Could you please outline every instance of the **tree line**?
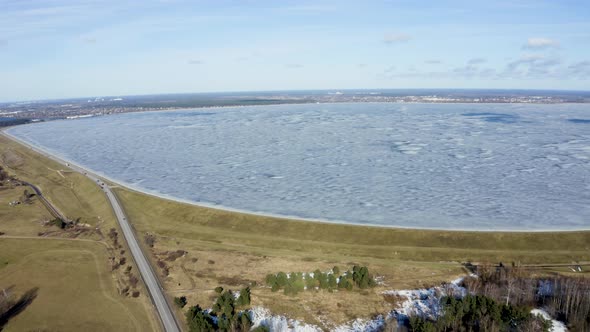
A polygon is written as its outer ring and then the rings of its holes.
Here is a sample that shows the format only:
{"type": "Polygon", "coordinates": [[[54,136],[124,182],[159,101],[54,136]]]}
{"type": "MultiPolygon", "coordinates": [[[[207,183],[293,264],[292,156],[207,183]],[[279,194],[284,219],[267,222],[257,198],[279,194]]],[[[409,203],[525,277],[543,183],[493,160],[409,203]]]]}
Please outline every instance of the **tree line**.
{"type": "Polygon", "coordinates": [[[341,274],[339,269],[336,265],[330,272],[323,272],[317,269],[312,273],[293,272],[288,274],[284,272],[279,272],[275,274],[268,274],[265,279],[267,286],[271,287],[271,291],[276,292],[282,289],[285,295],[295,295],[305,290],[316,290],[316,289],[332,291],[337,290],[346,290],[351,291],[356,287],[360,289],[364,289],[376,286],[375,280],[366,266],[355,266],[350,270],[348,270],[341,274]]]}
{"type": "MultiPolygon", "coordinates": [[[[220,331],[235,332],[251,331],[252,326],[251,315],[250,311],[248,307],[251,301],[251,293],[249,287],[241,289],[238,296],[230,290],[225,290],[221,287],[217,287],[215,291],[218,295],[211,310],[206,310],[197,305],[190,307],[185,315],[190,332],[196,332],[220,331]]],[[[176,303],[183,306],[186,304],[186,298],[180,299],[176,303]]],[[[257,332],[268,331],[263,326],[252,330],[257,332]]]]}
{"type": "Polygon", "coordinates": [[[543,317],[531,314],[531,308],[524,306],[516,306],[500,303],[493,299],[482,295],[468,295],[462,298],[446,297],[441,298],[441,305],[443,314],[435,320],[431,320],[418,316],[410,316],[408,323],[410,332],[440,332],[463,331],[487,331],[491,332],[500,331],[528,331],[535,332],[539,331],[548,332],[552,326],[551,321],[545,320],[543,317]]]}
{"type": "Polygon", "coordinates": [[[410,317],[407,326],[410,331],[430,332],[447,331],[547,331],[550,322],[530,314],[531,308],[543,308],[551,316],[564,323],[571,331],[590,331],[590,279],[584,277],[556,275],[552,277],[536,277],[518,264],[505,265],[501,263],[497,265],[485,264],[476,267],[476,277],[468,277],[462,282],[469,295],[462,299],[448,297],[441,300],[443,314],[435,322],[418,317],[410,317]]]}
{"type": "Polygon", "coordinates": [[[538,307],[543,308],[553,317],[565,323],[571,330],[590,331],[590,279],[582,276],[567,276],[556,274],[551,277],[536,277],[518,264],[505,265],[501,263],[495,267],[490,264],[477,266],[477,278],[465,278],[464,283],[470,294],[481,294],[505,303],[520,306],[538,307]]]}

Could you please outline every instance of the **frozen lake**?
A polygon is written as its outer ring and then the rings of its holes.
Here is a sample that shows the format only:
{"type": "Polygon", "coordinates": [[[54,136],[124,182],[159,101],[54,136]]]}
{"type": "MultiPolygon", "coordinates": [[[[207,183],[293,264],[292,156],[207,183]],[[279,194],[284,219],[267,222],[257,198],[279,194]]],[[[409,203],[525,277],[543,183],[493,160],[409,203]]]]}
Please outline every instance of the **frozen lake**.
{"type": "Polygon", "coordinates": [[[135,113],[31,124],[12,128],[9,133],[53,153],[139,190],[198,203],[254,212],[352,223],[423,228],[486,230],[535,230],[590,229],[590,105],[450,104],[308,104],[135,113]]]}

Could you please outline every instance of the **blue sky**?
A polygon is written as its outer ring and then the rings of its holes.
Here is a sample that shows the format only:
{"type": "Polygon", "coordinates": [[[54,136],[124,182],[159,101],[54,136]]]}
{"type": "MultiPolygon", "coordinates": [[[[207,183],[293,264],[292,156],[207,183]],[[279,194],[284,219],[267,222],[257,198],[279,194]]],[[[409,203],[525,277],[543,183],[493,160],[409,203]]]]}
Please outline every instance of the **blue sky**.
{"type": "Polygon", "coordinates": [[[188,92],[368,88],[513,88],[590,90],[590,2],[561,0],[433,1],[185,1],[166,0],[118,1],[0,0],[0,101],[8,101],[90,96],[188,92]]]}

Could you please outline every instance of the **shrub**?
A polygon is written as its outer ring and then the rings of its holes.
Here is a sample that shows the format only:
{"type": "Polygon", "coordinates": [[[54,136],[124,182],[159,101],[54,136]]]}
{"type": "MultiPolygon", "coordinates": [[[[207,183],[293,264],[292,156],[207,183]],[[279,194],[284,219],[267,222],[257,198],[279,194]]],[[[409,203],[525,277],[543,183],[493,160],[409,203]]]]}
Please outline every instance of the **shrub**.
{"type": "Polygon", "coordinates": [[[245,306],[250,305],[251,299],[251,291],[249,287],[246,287],[241,290],[240,289],[240,294],[236,302],[238,306],[245,306]]]}
{"type": "Polygon", "coordinates": [[[333,275],[335,274],[330,274],[328,277],[328,288],[332,290],[332,289],[336,289],[338,285],[337,286],[337,281],[335,276],[333,275]]]}
{"type": "Polygon", "coordinates": [[[279,272],[276,276],[276,284],[281,288],[286,286],[288,282],[288,278],[287,274],[283,272],[279,272]]]}
{"type": "Polygon", "coordinates": [[[187,300],[185,296],[181,296],[179,297],[175,297],[174,299],[174,303],[180,308],[184,308],[186,306],[187,302],[187,300]]]}
{"type": "Polygon", "coordinates": [[[272,274],[268,274],[265,279],[265,281],[267,285],[272,287],[276,282],[276,275],[272,274]]]}
{"type": "Polygon", "coordinates": [[[313,278],[312,278],[311,274],[307,274],[305,277],[305,286],[308,290],[315,289],[318,285],[317,281],[313,278]]]}
{"type": "Polygon", "coordinates": [[[129,279],[129,285],[130,283],[131,287],[136,288],[138,283],[139,283],[139,279],[134,275],[130,273],[129,276],[128,281],[129,279]]]}
{"type": "Polygon", "coordinates": [[[150,234],[146,234],[144,238],[145,244],[152,248],[153,248],[156,242],[156,237],[154,235],[150,234]]]}
{"type": "Polygon", "coordinates": [[[353,275],[352,273],[354,283],[361,289],[365,289],[370,287],[374,287],[376,284],[373,278],[369,273],[368,268],[365,266],[361,267],[357,266],[354,266],[353,269],[353,275]]]}
{"type": "Polygon", "coordinates": [[[61,229],[63,229],[65,228],[67,224],[61,219],[60,218],[56,218],[52,220],[48,223],[48,225],[52,225],[57,227],[61,229]]]}

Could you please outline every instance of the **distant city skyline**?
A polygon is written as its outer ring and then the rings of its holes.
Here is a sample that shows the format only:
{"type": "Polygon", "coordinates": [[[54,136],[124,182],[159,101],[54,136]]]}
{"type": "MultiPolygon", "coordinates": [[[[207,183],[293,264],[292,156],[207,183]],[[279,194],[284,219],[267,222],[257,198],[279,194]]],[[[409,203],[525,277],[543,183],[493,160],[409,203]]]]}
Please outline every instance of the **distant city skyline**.
{"type": "Polygon", "coordinates": [[[0,102],[81,97],[204,92],[333,89],[459,88],[507,89],[590,90],[590,3],[583,1],[425,1],[417,3],[410,1],[145,1],[28,1],[0,0],[0,102]]]}

